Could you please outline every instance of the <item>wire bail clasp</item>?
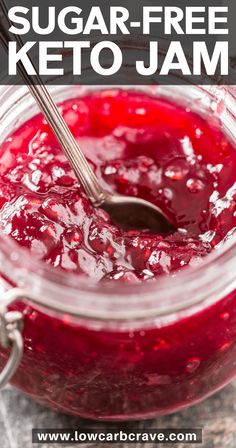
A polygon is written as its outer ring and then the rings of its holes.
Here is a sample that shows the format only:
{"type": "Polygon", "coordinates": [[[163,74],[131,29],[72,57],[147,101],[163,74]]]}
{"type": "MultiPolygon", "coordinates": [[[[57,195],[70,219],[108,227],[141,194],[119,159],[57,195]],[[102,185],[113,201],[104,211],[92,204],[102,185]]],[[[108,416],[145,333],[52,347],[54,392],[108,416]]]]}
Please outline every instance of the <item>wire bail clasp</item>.
{"type": "Polygon", "coordinates": [[[0,307],[0,344],[4,349],[11,348],[10,356],[5,366],[0,374],[0,389],[4,387],[10,380],[16,371],[20,363],[23,353],[23,339],[22,335],[23,325],[23,314],[18,311],[8,311],[3,299],[3,303],[0,307]]]}

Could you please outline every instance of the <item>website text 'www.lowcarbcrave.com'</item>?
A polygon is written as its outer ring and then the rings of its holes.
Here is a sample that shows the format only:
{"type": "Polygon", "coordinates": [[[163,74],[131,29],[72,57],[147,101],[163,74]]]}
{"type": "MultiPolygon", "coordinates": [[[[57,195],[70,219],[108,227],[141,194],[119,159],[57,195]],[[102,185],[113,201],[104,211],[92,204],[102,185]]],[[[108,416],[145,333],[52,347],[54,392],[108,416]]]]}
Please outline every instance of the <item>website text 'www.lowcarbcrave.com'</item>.
{"type": "Polygon", "coordinates": [[[62,430],[52,429],[33,429],[32,434],[32,443],[91,443],[99,442],[108,443],[124,442],[133,443],[139,442],[154,443],[189,443],[191,444],[202,443],[202,430],[199,428],[191,428],[189,429],[183,429],[179,430],[175,429],[165,429],[147,430],[143,431],[139,430],[129,431],[122,430],[116,431],[100,431],[96,430],[82,431],[78,429],[66,429],[62,430]]]}

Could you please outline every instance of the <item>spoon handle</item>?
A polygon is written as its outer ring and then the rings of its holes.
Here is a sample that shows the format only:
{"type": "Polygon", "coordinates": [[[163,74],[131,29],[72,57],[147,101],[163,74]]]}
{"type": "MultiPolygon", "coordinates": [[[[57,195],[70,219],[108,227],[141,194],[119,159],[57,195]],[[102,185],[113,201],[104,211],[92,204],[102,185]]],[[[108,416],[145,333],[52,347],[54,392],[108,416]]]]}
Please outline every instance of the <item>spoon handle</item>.
{"type": "MultiPolygon", "coordinates": [[[[100,206],[105,200],[108,194],[100,185],[97,178],[91,168],[79,146],[68,127],[57,106],[48,90],[44,84],[32,61],[31,62],[34,68],[36,75],[32,76],[28,74],[24,66],[20,60],[18,66],[19,71],[24,82],[27,86],[58,140],[67,157],[74,172],[94,206],[100,206]]],[[[8,30],[8,26],[11,25],[8,16],[8,10],[4,0],[0,0],[0,40],[7,51],[8,49],[8,41],[16,41],[20,49],[21,47],[22,49],[23,43],[19,35],[13,35],[8,30]]]]}

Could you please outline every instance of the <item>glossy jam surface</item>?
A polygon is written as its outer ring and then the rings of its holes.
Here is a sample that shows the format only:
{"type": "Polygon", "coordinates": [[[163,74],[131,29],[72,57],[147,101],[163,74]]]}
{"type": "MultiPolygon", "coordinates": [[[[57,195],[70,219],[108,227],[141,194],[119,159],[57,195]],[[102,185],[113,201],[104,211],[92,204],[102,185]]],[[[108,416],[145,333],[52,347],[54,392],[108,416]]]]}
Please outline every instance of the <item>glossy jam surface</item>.
{"type": "MultiPolygon", "coordinates": [[[[80,143],[89,161],[106,188],[115,192],[143,197],[163,207],[176,224],[178,231],[170,235],[160,235],[134,231],[126,232],[116,227],[102,210],[93,210],[80,188],[47,125],[38,115],[20,128],[2,145],[0,153],[0,217],[2,230],[31,251],[33,255],[56,267],[88,276],[91,280],[125,282],[151,281],[161,274],[170,274],[169,279],[187,265],[194,265],[234,233],[235,225],[236,160],[235,149],[222,132],[214,119],[208,120],[175,104],[140,93],[113,90],[94,93],[82,98],[68,101],[61,106],[64,117],[80,143]]],[[[199,311],[193,310],[192,314],[163,322],[158,319],[133,322],[106,322],[55,314],[22,300],[15,303],[14,308],[24,313],[24,356],[12,383],[38,402],[67,413],[96,419],[113,420],[142,419],[175,411],[198,401],[222,387],[236,374],[236,291],[199,311]]],[[[0,370],[4,366],[10,353],[0,349],[0,370]]]]}
{"type": "Polygon", "coordinates": [[[168,101],[142,93],[117,90],[105,90],[65,102],[60,106],[64,117],[101,182],[110,191],[144,198],[160,206],[171,218],[178,230],[170,235],[151,234],[147,229],[140,231],[125,231],[117,227],[103,210],[94,210],[83,192],[57,142],[42,117],[37,116],[27,122],[6,140],[0,150],[0,218],[2,230],[28,249],[37,257],[56,267],[88,276],[95,281],[114,280],[134,283],[152,279],[161,274],[167,274],[189,265],[195,265],[224,239],[232,235],[236,223],[235,208],[236,152],[215,121],[210,122],[190,111],[168,101]]]}

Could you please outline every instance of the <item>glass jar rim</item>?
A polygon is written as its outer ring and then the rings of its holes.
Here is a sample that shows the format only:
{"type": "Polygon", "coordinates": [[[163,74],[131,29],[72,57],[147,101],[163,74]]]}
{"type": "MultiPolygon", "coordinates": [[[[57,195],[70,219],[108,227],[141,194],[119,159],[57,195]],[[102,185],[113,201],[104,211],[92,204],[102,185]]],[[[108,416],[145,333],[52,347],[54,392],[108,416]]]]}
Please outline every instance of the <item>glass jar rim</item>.
{"type": "MultiPolygon", "coordinates": [[[[119,284],[115,283],[115,288],[111,285],[107,284],[88,282],[88,278],[81,277],[73,273],[66,273],[47,265],[42,261],[34,259],[29,251],[21,247],[9,237],[1,235],[0,240],[0,247],[1,251],[0,262],[4,267],[4,274],[12,274],[13,263],[15,272],[12,280],[21,287],[25,287],[23,279],[27,278],[27,287],[30,292],[26,297],[45,307],[61,312],[83,317],[105,320],[122,320],[158,318],[166,318],[181,313],[188,313],[201,308],[207,304],[215,302],[220,299],[224,290],[224,296],[232,291],[236,285],[236,277],[233,273],[232,265],[236,260],[236,237],[232,236],[231,240],[225,243],[206,257],[196,266],[184,269],[175,276],[162,276],[152,282],[142,283],[137,285],[119,284]],[[21,266],[24,259],[24,267],[21,266]]],[[[228,86],[234,102],[236,97],[236,88],[232,89],[228,86]]],[[[228,111],[232,113],[232,106],[228,111]]],[[[3,85],[0,89],[0,97],[3,85]]],[[[146,86],[138,86],[142,88],[146,86]]]]}

